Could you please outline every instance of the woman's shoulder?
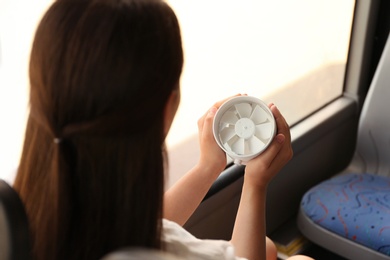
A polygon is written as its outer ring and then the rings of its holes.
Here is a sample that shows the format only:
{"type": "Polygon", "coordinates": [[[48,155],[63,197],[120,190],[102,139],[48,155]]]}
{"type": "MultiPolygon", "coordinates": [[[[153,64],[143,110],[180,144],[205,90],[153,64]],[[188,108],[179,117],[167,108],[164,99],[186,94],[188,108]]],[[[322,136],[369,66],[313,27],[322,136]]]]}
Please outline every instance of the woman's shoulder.
{"type": "Polygon", "coordinates": [[[216,260],[220,259],[227,260],[233,259],[232,260],[244,259],[235,256],[234,247],[230,242],[223,240],[199,239],[197,238],[187,231],[181,226],[176,223],[166,219],[163,219],[162,240],[163,243],[167,252],[174,254],[185,259],[204,259],[216,260]]]}

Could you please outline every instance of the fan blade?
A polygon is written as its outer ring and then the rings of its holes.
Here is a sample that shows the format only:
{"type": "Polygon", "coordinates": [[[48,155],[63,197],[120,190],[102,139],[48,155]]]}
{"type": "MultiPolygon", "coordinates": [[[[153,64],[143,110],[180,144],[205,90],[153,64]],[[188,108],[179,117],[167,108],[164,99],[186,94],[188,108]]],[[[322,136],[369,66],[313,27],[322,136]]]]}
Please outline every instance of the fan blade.
{"type": "Polygon", "coordinates": [[[224,149],[229,152],[231,152],[231,147],[227,144],[229,143],[224,143],[226,144],[223,144],[224,149]]]}
{"type": "Polygon", "coordinates": [[[262,109],[261,110],[260,106],[256,105],[251,116],[252,121],[256,124],[259,124],[266,121],[267,120],[267,116],[266,112],[262,109]]]}
{"type": "Polygon", "coordinates": [[[235,135],[225,143],[223,145],[227,151],[228,151],[232,152],[232,148],[231,148],[234,143],[238,141],[237,140],[240,138],[236,135],[235,135]]]}
{"type": "Polygon", "coordinates": [[[265,143],[263,142],[258,138],[254,136],[253,135],[250,139],[246,140],[248,147],[248,148],[251,153],[255,153],[260,151],[265,145],[265,143]]]}
{"type": "Polygon", "coordinates": [[[233,143],[232,142],[231,149],[232,151],[238,155],[244,155],[245,149],[245,139],[241,138],[237,138],[237,141],[233,143]]]}
{"type": "Polygon", "coordinates": [[[256,125],[255,134],[255,136],[259,138],[264,140],[265,139],[269,139],[271,137],[272,133],[272,124],[271,122],[267,122],[265,123],[264,123],[256,125]]]}
{"type": "Polygon", "coordinates": [[[250,146],[247,139],[245,139],[244,142],[244,154],[247,155],[251,154],[252,153],[250,149],[250,146]]]}
{"type": "Polygon", "coordinates": [[[232,111],[228,111],[224,113],[220,120],[220,124],[234,125],[239,119],[236,114],[232,111]]]}
{"type": "Polygon", "coordinates": [[[236,135],[235,130],[233,126],[229,126],[231,127],[226,127],[223,129],[222,130],[219,135],[220,137],[220,139],[222,143],[223,144],[227,142],[233,137],[236,135]]]}
{"type": "Polygon", "coordinates": [[[250,104],[246,103],[240,103],[235,105],[237,111],[241,119],[242,118],[249,118],[251,114],[252,110],[252,106],[250,104]]]}

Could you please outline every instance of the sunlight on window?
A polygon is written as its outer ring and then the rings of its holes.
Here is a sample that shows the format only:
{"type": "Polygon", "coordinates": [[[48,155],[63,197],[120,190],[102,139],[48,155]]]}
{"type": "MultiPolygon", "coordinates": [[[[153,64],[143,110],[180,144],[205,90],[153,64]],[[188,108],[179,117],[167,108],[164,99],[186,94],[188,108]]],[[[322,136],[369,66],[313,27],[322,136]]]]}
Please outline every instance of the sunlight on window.
{"type": "MultiPolygon", "coordinates": [[[[354,0],[295,0],[272,1],[248,0],[169,0],[168,2],[175,11],[181,24],[185,56],[185,64],[181,82],[182,99],[178,113],[167,140],[170,156],[171,175],[179,176],[195,163],[198,157],[197,142],[197,119],[211,107],[216,101],[238,93],[246,93],[276,104],[291,124],[296,122],[341,94],[354,6],[354,0]]],[[[27,70],[32,38],[39,20],[52,0],[1,0],[0,5],[0,118],[3,123],[0,132],[0,177],[12,181],[12,172],[16,169],[20,156],[26,119],[28,92],[28,81],[27,70]]],[[[173,176],[171,183],[178,178],[173,176]]]]}
{"type": "MultiPolygon", "coordinates": [[[[185,55],[185,65],[181,83],[182,87],[182,100],[179,112],[168,140],[169,144],[174,145],[196,131],[196,121],[215,101],[237,93],[245,93],[265,99],[292,83],[327,68],[333,73],[332,67],[337,66],[342,77],[347,56],[354,5],[354,1],[323,0],[271,1],[247,0],[240,1],[228,0],[199,0],[193,1],[171,0],[169,2],[174,9],[181,25],[185,55]]],[[[299,106],[301,94],[297,91],[294,96],[289,96],[289,110],[299,106]]],[[[338,76],[334,88],[331,99],[340,94],[342,89],[342,80],[338,76]]],[[[311,82],[313,89],[321,89],[321,82],[311,82]]],[[[295,117],[286,115],[290,123],[297,121],[295,117]]]]}
{"type": "Polygon", "coordinates": [[[199,0],[193,1],[169,0],[179,19],[181,25],[185,55],[185,64],[181,82],[182,99],[177,116],[167,139],[167,143],[170,154],[170,174],[169,185],[188,170],[197,162],[198,155],[196,122],[216,101],[238,93],[245,93],[276,104],[291,125],[297,122],[342,94],[344,75],[348,51],[354,7],[354,1],[324,0],[269,1],[251,0],[236,1],[232,0],[199,0]]]}
{"type": "Polygon", "coordinates": [[[0,177],[12,182],[14,173],[20,158],[26,121],[26,117],[28,96],[28,64],[31,45],[34,33],[39,20],[51,1],[47,0],[36,0],[32,1],[24,0],[6,0],[0,2],[0,44],[1,48],[0,79],[0,119],[2,123],[0,130],[0,177]]]}

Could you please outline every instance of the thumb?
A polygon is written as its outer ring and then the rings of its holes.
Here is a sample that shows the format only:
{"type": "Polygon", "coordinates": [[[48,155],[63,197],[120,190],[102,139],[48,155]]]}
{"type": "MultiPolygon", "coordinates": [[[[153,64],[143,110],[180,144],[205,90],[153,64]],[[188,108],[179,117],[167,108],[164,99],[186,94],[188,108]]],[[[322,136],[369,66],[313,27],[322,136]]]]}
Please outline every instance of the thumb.
{"type": "Polygon", "coordinates": [[[211,107],[208,112],[204,121],[203,130],[203,136],[205,136],[207,138],[213,138],[213,129],[212,131],[213,125],[213,121],[216,113],[218,109],[215,107],[211,107]]]}

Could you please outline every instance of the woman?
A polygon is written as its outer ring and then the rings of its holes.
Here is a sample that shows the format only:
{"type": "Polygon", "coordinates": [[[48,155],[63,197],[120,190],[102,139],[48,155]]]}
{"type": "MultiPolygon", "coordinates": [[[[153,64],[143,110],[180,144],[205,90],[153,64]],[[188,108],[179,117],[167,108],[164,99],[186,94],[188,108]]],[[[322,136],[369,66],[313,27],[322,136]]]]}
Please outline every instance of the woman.
{"type": "MultiPolygon", "coordinates": [[[[154,0],[57,0],[49,9],[40,23],[35,36],[30,59],[30,109],[22,158],[14,186],[24,202],[30,223],[33,245],[33,259],[98,259],[116,249],[129,246],[152,248],[179,254],[175,243],[170,240],[169,229],[185,232],[182,228],[164,218],[183,224],[196,208],[212,183],[225,166],[225,156],[213,139],[211,125],[214,114],[223,101],[218,102],[198,121],[201,150],[200,162],[189,173],[164,195],[164,170],[165,160],[164,141],[176,112],[180,98],[179,81],[183,63],[183,55],[179,25],[174,13],[165,2],[154,0]]],[[[264,211],[265,190],[269,181],[292,156],[288,126],[275,106],[271,104],[271,109],[276,117],[279,133],[267,152],[250,162],[247,166],[243,193],[231,242],[234,246],[238,256],[259,259],[265,258],[264,211]]],[[[276,258],[273,244],[269,241],[267,245],[269,258],[276,258]]],[[[228,241],[223,246],[231,246],[228,241]]]]}

